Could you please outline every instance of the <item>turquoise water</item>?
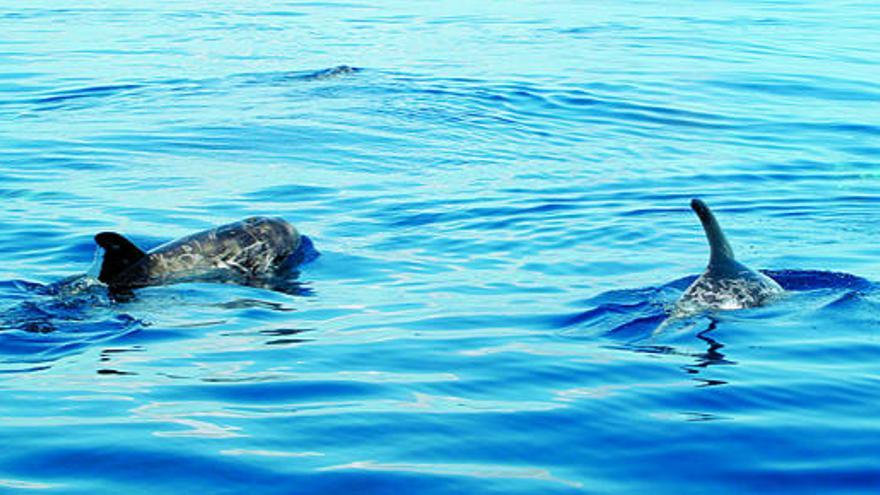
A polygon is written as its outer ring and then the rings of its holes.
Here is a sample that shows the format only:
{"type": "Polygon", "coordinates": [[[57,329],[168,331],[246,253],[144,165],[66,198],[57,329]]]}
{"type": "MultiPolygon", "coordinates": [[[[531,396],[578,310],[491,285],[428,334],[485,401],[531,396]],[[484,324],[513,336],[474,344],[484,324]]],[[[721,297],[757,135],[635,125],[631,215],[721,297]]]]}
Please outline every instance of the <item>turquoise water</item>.
{"type": "Polygon", "coordinates": [[[128,493],[295,494],[309,493],[877,493],[880,489],[880,274],[877,213],[880,206],[880,6],[866,2],[495,2],[393,3],[144,1],[136,2],[5,2],[0,9],[0,373],[0,492],[62,494],[128,493]],[[313,240],[321,256],[292,273],[290,292],[207,283],[141,289],[132,301],[112,302],[100,288],[72,296],[57,295],[54,283],[87,271],[94,257],[94,233],[120,230],[145,247],[251,215],[283,216],[313,240]],[[701,315],[656,334],[665,313],[709,257],[700,226],[687,204],[699,196],[713,206],[741,261],[773,274],[790,292],[780,302],[763,308],[701,315]]]}

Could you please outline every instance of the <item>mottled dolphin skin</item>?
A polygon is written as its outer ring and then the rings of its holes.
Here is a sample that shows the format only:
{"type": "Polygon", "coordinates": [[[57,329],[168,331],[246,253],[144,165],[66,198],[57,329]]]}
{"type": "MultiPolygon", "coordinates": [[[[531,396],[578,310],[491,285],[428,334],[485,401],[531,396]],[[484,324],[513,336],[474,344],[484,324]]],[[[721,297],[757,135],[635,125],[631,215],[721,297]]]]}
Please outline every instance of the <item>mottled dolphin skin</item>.
{"type": "Polygon", "coordinates": [[[731,247],[724,235],[714,215],[707,205],[701,199],[692,199],[691,206],[701,221],[710,247],[710,259],[706,271],[688,287],[677,303],[672,316],[681,316],[707,310],[727,310],[754,307],[766,304],[784,292],[780,285],[771,278],[736,261],[731,247]]]}
{"type": "Polygon", "coordinates": [[[294,227],[281,218],[253,217],[241,221],[190,235],[160,246],[146,253],[120,234],[104,231],[95,236],[95,242],[105,250],[98,279],[115,291],[124,291],[142,287],[194,281],[216,281],[246,283],[251,280],[272,276],[297,249],[303,240],[294,227]]]}

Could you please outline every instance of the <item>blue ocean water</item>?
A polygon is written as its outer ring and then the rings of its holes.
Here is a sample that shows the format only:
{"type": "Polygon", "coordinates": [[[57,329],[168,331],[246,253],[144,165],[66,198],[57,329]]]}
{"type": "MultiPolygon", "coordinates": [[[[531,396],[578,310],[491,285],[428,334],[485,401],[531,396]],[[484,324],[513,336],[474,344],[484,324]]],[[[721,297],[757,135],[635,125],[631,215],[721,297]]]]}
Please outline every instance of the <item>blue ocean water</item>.
{"type": "Polygon", "coordinates": [[[527,2],[36,1],[0,5],[0,441],[0,492],[62,494],[127,493],[295,494],[316,493],[880,493],[880,226],[880,6],[853,1],[623,2],[527,2]],[[283,216],[313,240],[321,256],[291,275],[295,292],[206,283],[147,288],[128,301],[113,301],[98,287],[72,295],[53,291],[58,281],[86,272],[95,256],[94,233],[120,231],[146,247],[251,215],[283,216]],[[670,306],[708,259],[701,227],[687,203],[700,196],[713,206],[740,260],[775,277],[790,291],[768,307],[700,315],[656,333],[670,306]]]}

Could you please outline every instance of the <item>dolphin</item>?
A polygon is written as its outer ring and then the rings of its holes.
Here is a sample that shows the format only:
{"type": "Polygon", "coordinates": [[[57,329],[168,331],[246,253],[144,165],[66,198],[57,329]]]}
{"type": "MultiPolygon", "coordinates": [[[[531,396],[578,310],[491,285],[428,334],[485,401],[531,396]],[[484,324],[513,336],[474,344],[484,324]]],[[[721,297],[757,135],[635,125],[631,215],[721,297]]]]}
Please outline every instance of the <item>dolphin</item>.
{"type": "Polygon", "coordinates": [[[123,236],[114,232],[101,232],[95,236],[95,242],[104,250],[97,279],[109,286],[112,292],[128,292],[132,289],[152,286],[195,281],[218,281],[244,284],[276,275],[303,243],[303,237],[287,222],[281,218],[253,217],[190,235],[157,247],[146,253],[123,236]]]}
{"type": "Polygon", "coordinates": [[[742,264],[735,260],[734,253],[714,215],[707,205],[701,199],[692,199],[691,207],[700,219],[710,247],[710,258],[706,271],[688,287],[678,301],[673,312],[673,316],[683,316],[705,310],[728,310],[754,307],[764,305],[781,295],[784,291],[778,283],[769,277],[742,264]]]}

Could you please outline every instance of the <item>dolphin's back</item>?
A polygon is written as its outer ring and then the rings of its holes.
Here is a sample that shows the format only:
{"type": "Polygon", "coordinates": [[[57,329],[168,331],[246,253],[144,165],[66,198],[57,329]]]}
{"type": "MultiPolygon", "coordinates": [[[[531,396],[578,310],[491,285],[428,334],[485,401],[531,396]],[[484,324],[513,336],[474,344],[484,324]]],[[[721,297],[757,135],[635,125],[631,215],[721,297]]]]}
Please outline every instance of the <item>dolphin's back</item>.
{"type": "Polygon", "coordinates": [[[298,248],[301,241],[299,233],[289,223],[279,218],[253,217],[244,220],[187,236],[160,246],[146,253],[140,260],[116,274],[108,274],[102,281],[115,288],[133,288],[196,280],[227,279],[241,280],[269,275],[298,248]]]}
{"type": "Polygon", "coordinates": [[[702,200],[694,199],[690,205],[702,223],[710,249],[710,258],[706,271],[688,287],[676,304],[673,315],[691,314],[706,309],[736,309],[753,307],[762,305],[784,292],[777,282],[767,276],[736,261],[733,251],[710,208],[702,200]]]}

